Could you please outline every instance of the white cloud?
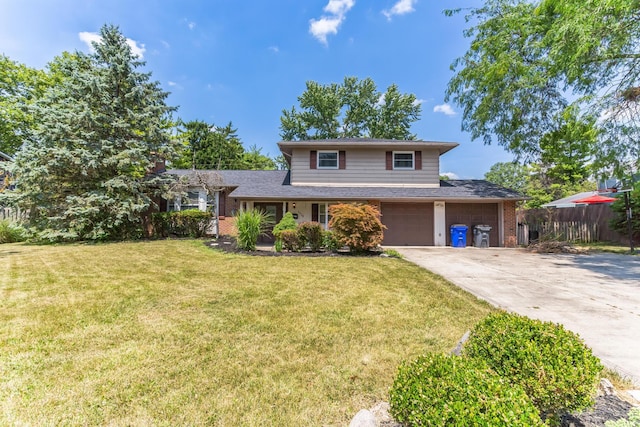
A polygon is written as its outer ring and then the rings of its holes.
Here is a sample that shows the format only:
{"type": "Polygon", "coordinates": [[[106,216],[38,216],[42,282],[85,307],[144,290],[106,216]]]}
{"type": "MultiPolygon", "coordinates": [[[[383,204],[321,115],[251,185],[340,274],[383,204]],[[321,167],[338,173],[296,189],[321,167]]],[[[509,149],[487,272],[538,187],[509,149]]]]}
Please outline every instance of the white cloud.
{"type": "Polygon", "coordinates": [[[342,16],[352,8],[355,4],[355,0],[330,0],[327,5],[324,9],[325,11],[334,15],[342,16]]]}
{"type": "Polygon", "coordinates": [[[444,172],[446,173],[441,173],[440,175],[448,177],[448,178],[453,180],[460,179],[458,175],[452,172],[444,172]]]}
{"type": "Polygon", "coordinates": [[[355,5],[355,0],[329,0],[329,3],[324,7],[324,11],[330,14],[317,19],[311,19],[310,22],[309,32],[318,40],[327,46],[327,36],[331,34],[337,34],[338,29],[346,17],[346,13],[355,5]]]}
{"type": "Polygon", "coordinates": [[[415,11],[414,6],[417,0],[398,0],[391,9],[383,10],[382,12],[389,20],[395,15],[401,15],[409,13],[415,11]]]}
{"type": "Polygon", "coordinates": [[[448,116],[452,116],[456,115],[456,113],[450,105],[445,103],[445,104],[438,105],[434,106],[433,112],[440,113],[442,113],[448,116]]]}
{"type": "Polygon", "coordinates": [[[274,53],[279,53],[279,48],[276,46],[270,46],[268,49],[274,53]]]}
{"type": "Polygon", "coordinates": [[[189,21],[187,25],[190,30],[192,30],[196,27],[196,23],[192,21],[189,21]]]}
{"type": "Polygon", "coordinates": [[[414,106],[420,105],[428,101],[425,100],[423,99],[416,99],[413,103],[414,106]]]}
{"type": "Polygon", "coordinates": [[[172,81],[168,81],[168,85],[171,86],[177,86],[177,83],[172,81]]]}
{"type": "MultiPolygon", "coordinates": [[[[83,41],[89,47],[90,51],[94,51],[92,42],[100,43],[102,40],[100,35],[96,33],[86,32],[81,32],[77,34],[82,42],[83,41]]],[[[133,55],[137,56],[142,59],[143,55],[146,50],[145,45],[134,40],[127,38],[126,41],[129,46],[131,50],[133,55]]]]}
{"type": "Polygon", "coordinates": [[[163,40],[161,40],[161,44],[163,45],[165,49],[170,49],[171,45],[167,42],[163,40]]]}

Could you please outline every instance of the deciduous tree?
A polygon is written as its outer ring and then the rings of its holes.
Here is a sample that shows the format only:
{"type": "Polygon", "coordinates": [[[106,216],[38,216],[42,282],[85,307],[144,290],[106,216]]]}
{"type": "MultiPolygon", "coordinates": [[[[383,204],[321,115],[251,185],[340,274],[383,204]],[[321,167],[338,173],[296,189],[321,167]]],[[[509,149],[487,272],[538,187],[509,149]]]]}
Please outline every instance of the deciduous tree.
{"type": "Polygon", "coordinates": [[[359,80],[355,77],[346,77],[342,84],[333,83],[325,85],[312,81],[307,82],[305,91],[298,99],[300,108],[293,107],[289,110],[283,110],[281,118],[281,138],[285,140],[303,140],[364,137],[391,139],[413,139],[417,137],[410,132],[411,124],[420,118],[421,107],[414,94],[401,94],[396,85],[389,86],[384,94],[380,93],[372,79],[359,80]]]}
{"type": "Polygon", "coordinates": [[[619,175],[640,168],[640,130],[638,126],[638,109],[640,98],[640,10],[637,0],[487,0],[482,7],[471,9],[466,18],[472,25],[464,34],[472,39],[469,50],[451,66],[457,72],[449,83],[446,96],[463,108],[463,130],[469,131],[474,139],[482,138],[486,144],[495,141],[518,156],[537,159],[541,142],[548,135],[561,130],[563,124],[559,119],[570,104],[580,117],[587,116],[599,119],[593,124],[600,130],[595,153],[596,166],[602,170],[611,170],[619,175]]]}
{"type": "Polygon", "coordinates": [[[38,99],[52,82],[51,77],[44,71],[33,69],[13,61],[4,55],[0,55],[0,151],[12,155],[19,149],[28,130],[33,124],[33,118],[24,107],[38,99]]]}

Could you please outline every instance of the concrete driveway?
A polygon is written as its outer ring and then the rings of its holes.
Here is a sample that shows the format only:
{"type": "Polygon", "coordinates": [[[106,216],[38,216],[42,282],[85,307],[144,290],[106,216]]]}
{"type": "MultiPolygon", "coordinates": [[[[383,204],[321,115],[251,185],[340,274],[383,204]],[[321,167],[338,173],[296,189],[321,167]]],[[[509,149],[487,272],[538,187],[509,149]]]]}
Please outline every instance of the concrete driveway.
{"type": "Polygon", "coordinates": [[[603,253],[587,255],[535,254],[522,249],[429,247],[415,248],[394,247],[408,260],[442,276],[464,289],[498,307],[537,319],[559,323],[579,334],[607,366],[632,379],[640,386],[640,256],[627,256],[603,253]]]}

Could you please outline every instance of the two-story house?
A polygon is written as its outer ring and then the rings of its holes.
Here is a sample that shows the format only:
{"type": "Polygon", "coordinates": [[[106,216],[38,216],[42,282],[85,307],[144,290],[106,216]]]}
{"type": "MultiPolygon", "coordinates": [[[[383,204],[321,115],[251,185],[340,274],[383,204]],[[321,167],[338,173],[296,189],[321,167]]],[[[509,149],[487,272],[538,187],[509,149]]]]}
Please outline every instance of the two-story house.
{"type": "MultiPolygon", "coordinates": [[[[468,226],[467,242],[472,242],[473,226],[482,224],[491,226],[490,246],[515,246],[517,225],[515,212],[516,202],[525,198],[517,192],[480,180],[454,180],[440,181],[439,176],[439,160],[441,155],[456,147],[458,143],[407,140],[357,139],[336,139],[334,140],[284,141],[277,144],[290,165],[290,171],[217,171],[225,189],[215,196],[220,222],[220,234],[225,234],[230,228],[233,214],[240,208],[260,208],[272,214],[278,222],[285,212],[292,212],[298,222],[317,221],[327,228],[330,217],[328,208],[331,204],[345,202],[368,203],[379,207],[382,222],[387,228],[384,234],[384,245],[444,246],[450,244],[450,225],[463,224],[468,226]]],[[[206,191],[194,188],[182,205],[173,205],[179,209],[185,204],[202,209],[207,208],[206,191]]],[[[168,174],[185,175],[193,172],[186,170],[169,170],[168,174]]]]}

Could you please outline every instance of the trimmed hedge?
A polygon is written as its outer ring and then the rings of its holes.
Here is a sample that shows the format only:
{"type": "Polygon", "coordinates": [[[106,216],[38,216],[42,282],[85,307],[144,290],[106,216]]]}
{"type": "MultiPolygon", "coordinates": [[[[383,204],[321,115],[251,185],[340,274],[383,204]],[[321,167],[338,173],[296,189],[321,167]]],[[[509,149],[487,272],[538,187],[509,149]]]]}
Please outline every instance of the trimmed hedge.
{"type": "Polygon", "coordinates": [[[190,237],[197,238],[205,236],[212,218],[211,212],[205,212],[195,209],[188,210],[156,213],[152,214],[151,219],[154,231],[154,236],[159,237],[166,237],[173,235],[180,237],[190,237]]]}
{"type": "Polygon", "coordinates": [[[429,354],[420,357],[413,362],[401,365],[390,392],[391,413],[396,420],[407,426],[494,426],[527,427],[544,425],[539,417],[538,412],[522,389],[510,383],[497,375],[479,361],[461,357],[450,357],[434,354],[429,354]]]}
{"type": "Polygon", "coordinates": [[[463,351],[465,356],[482,360],[497,373],[515,385],[522,387],[539,411],[542,418],[548,420],[551,425],[559,423],[560,416],[564,413],[585,409],[593,405],[600,372],[604,369],[599,360],[577,335],[565,329],[562,325],[535,320],[519,315],[502,312],[490,315],[474,327],[463,351]]]}
{"type": "Polygon", "coordinates": [[[304,222],[299,225],[297,231],[298,243],[300,248],[304,248],[308,246],[312,252],[317,252],[321,249],[323,241],[323,229],[321,224],[317,222],[304,222]]]}

